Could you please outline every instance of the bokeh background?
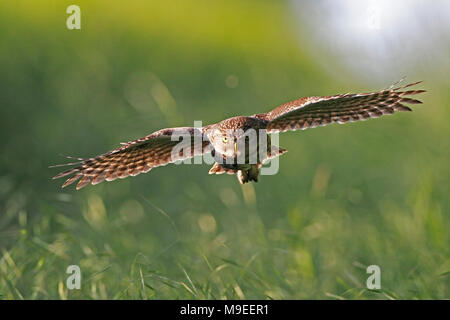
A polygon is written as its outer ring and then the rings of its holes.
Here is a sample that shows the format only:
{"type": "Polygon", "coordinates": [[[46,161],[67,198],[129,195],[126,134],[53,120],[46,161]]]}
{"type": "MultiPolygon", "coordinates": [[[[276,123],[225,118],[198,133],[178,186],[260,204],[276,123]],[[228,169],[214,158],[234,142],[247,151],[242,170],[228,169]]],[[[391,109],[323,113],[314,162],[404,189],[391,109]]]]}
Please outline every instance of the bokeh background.
{"type": "Polygon", "coordinates": [[[0,1],[0,298],[7,299],[370,299],[412,299],[449,298],[449,139],[450,3],[446,1],[268,1],[36,1],[0,1]],[[424,80],[420,87],[427,90],[413,113],[402,113],[374,120],[282,134],[279,143],[290,151],[280,159],[280,172],[275,176],[262,176],[258,184],[239,185],[235,176],[208,176],[209,165],[169,166],[132,178],[87,187],[77,192],[73,187],[60,190],[61,181],[50,180],[58,171],[47,166],[68,161],[61,154],[88,158],[117,147],[120,142],[131,140],[165,127],[193,125],[195,119],[206,124],[236,115],[264,112],[297,97],[377,90],[388,86],[405,76],[409,82],[424,80]],[[66,29],[66,7],[75,3],[81,7],[81,30],[66,29]],[[81,290],[66,289],[66,267],[79,264],[82,274],[81,290]],[[381,290],[369,291],[366,287],[367,265],[381,266],[381,290]]]}

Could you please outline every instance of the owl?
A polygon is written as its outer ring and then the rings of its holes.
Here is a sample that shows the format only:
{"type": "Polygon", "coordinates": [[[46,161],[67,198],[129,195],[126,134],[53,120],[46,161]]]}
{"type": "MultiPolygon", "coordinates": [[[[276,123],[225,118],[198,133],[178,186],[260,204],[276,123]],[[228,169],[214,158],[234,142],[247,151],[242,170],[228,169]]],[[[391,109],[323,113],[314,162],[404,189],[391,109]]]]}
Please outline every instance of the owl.
{"type": "Polygon", "coordinates": [[[65,164],[73,167],[54,176],[53,179],[68,177],[61,187],[65,187],[77,181],[76,190],[82,188],[90,183],[94,185],[106,180],[110,181],[147,172],[157,167],[203,155],[210,155],[214,162],[209,174],[235,174],[241,184],[253,181],[257,183],[261,167],[266,161],[284,154],[288,150],[272,145],[269,134],[280,132],[302,130],[335,123],[339,124],[378,117],[400,111],[412,111],[406,104],[419,104],[421,101],[407,97],[425,92],[425,90],[403,90],[421,82],[416,82],[397,88],[393,86],[377,92],[304,97],[281,105],[268,112],[245,116],[232,117],[219,122],[202,127],[184,127],[163,129],[139,139],[125,143],[112,151],[87,159],[78,159],[80,162],[65,164]]]}

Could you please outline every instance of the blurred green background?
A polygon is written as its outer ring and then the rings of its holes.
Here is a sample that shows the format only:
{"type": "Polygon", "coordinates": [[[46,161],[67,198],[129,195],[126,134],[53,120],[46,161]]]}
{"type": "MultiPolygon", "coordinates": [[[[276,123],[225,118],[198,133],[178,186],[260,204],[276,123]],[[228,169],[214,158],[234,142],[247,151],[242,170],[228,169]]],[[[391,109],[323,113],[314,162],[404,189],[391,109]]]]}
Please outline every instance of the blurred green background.
{"type": "Polygon", "coordinates": [[[346,1],[18,1],[0,1],[0,267],[0,299],[16,299],[412,299],[449,298],[449,133],[449,24],[440,14],[449,2],[427,2],[427,11],[416,1],[399,1],[386,16],[383,7],[368,8],[368,24],[361,20],[370,1],[360,1],[356,10],[346,1]],[[261,177],[259,184],[239,185],[235,176],[209,176],[209,165],[166,166],[136,177],[87,187],[77,192],[72,186],[61,191],[61,181],[50,180],[59,170],[47,166],[68,161],[59,154],[83,157],[92,157],[164,127],[191,126],[196,119],[208,124],[231,116],[265,112],[282,103],[302,96],[367,91],[383,89],[406,75],[409,82],[424,80],[420,88],[427,89],[415,111],[363,122],[281,134],[279,144],[290,152],[281,158],[279,174],[261,177]],[[79,264],[82,274],[81,290],[66,289],[66,267],[79,264]],[[67,6],[74,3],[81,7],[81,30],[66,30],[67,6]],[[381,266],[381,290],[366,290],[367,268],[370,264],[381,266]]]}

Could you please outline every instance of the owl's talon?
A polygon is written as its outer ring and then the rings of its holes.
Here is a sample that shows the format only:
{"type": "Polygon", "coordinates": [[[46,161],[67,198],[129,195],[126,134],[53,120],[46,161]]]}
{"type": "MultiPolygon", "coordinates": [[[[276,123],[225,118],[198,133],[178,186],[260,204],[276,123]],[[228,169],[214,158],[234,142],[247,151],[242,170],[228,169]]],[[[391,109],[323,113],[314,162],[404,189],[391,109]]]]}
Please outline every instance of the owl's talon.
{"type": "Polygon", "coordinates": [[[239,170],[238,172],[237,170],[237,175],[238,181],[242,184],[244,184],[248,182],[248,175],[247,171],[239,170]]]}

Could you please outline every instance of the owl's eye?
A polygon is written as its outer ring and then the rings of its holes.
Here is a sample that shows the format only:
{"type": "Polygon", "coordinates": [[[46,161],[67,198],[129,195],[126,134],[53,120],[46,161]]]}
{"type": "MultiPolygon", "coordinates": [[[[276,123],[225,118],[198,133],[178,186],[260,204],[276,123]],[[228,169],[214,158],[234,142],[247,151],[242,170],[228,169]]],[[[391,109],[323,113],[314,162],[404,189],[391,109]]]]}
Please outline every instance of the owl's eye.
{"type": "Polygon", "coordinates": [[[228,138],[226,136],[222,137],[222,139],[223,143],[227,143],[228,142],[228,138]]]}

